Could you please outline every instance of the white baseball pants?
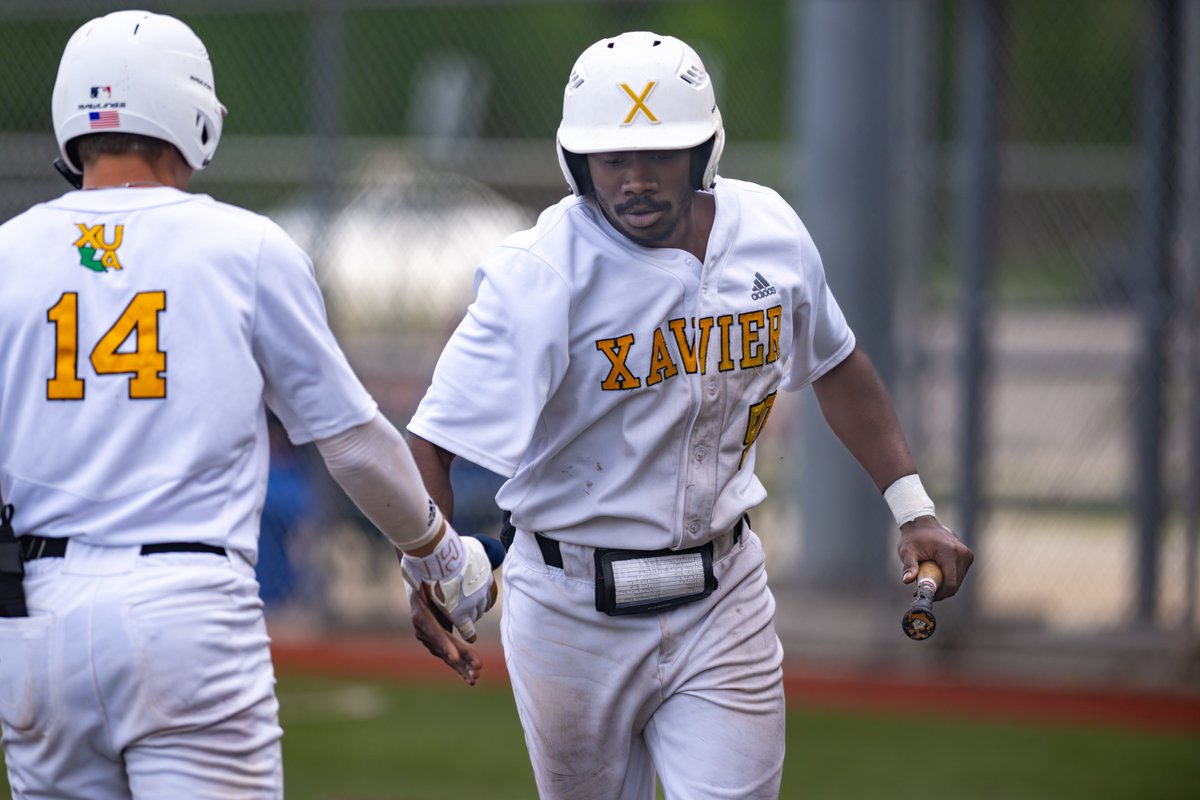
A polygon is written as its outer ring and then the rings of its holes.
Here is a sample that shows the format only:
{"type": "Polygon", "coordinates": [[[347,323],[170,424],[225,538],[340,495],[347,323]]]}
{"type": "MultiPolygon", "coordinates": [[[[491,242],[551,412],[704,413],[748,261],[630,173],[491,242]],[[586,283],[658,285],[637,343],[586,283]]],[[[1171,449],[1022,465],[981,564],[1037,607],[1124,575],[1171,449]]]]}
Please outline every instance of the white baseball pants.
{"type": "Polygon", "coordinates": [[[64,558],[42,558],[26,563],[27,618],[0,619],[0,718],[10,786],[18,800],[105,800],[122,798],[254,799],[283,797],[280,731],[268,639],[252,567],[235,554],[176,553],[141,556],[136,547],[97,547],[72,541],[64,558]]]}
{"type": "Polygon", "coordinates": [[[561,544],[563,569],[547,567],[532,534],[520,530],[505,561],[502,643],[540,797],[545,800],[654,800],[656,772],[668,800],[773,800],[778,797],[784,756],[785,706],[782,678],[782,648],[773,625],[775,603],[767,585],[761,542],[746,526],[740,542],[715,555],[714,571],[720,587],[708,598],[658,614],[609,616],[595,610],[593,548],[561,544]]]}

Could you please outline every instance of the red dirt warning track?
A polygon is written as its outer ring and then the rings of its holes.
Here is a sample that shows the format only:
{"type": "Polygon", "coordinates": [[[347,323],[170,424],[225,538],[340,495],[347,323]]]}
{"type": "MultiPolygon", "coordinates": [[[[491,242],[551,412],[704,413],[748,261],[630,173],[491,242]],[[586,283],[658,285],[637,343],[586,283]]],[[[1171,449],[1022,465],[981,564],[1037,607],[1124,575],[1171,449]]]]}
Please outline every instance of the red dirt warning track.
{"type": "MultiPolygon", "coordinates": [[[[819,671],[793,663],[785,663],[785,687],[789,705],[795,708],[816,708],[904,714],[928,712],[931,688],[936,686],[936,696],[943,713],[963,719],[1104,726],[1200,735],[1200,696],[1055,688],[1000,687],[943,676],[931,676],[923,680],[878,676],[848,671],[819,671]]],[[[279,673],[312,673],[340,677],[391,680],[434,680],[459,682],[458,676],[414,642],[404,640],[399,633],[395,637],[342,635],[315,639],[279,637],[271,644],[275,663],[279,673]]],[[[482,685],[507,683],[503,656],[498,647],[478,649],[485,664],[479,681],[482,685]]]]}

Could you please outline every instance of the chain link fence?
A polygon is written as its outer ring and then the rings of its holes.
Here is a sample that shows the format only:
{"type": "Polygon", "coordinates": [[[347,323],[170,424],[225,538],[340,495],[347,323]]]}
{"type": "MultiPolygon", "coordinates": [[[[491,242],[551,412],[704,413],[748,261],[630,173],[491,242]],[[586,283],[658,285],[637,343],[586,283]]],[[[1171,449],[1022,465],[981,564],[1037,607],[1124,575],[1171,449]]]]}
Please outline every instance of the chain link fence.
{"type": "MultiPolygon", "coordinates": [[[[1200,399],[1198,133],[1200,14],[1194,1],[1092,0],[1088,3],[852,0],[902,15],[889,40],[906,78],[899,96],[894,173],[897,366],[894,390],[927,483],[948,523],[963,522],[965,458],[980,467],[972,542],[979,555],[971,613],[980,620],[1027,620],[1064,638],[1148,627],[1196,649],[1200,399]],[[987,187],[972,186],[961,112],[971,93],[994,92],[993,176],[983,288],[970,297],[960,251],[962,205],[987,187]],[[994,85],[964,85],[964,25],[981,4],[995,55],[994,85]],[[979,394],[965,381],[970,308],[982,308],[979,394]],[[965,449],[963,427],[977,418],[979,443],[965,449]]],[[[566,190],[553,149],[564,81],[577,53],[602,36],[639,28],[677,35],[697,48],[713,75],[729,138],[721,174],[766,183],[795,198],[803,192],[806,167],[794,112],[805,100],[792,80],[807,2],[417,0],[180,0],[145,4],[185,19],[209,45],[220,97],[230,110],[218,155],[191,188],[266,213],[282,223],[314,257],[337,334],[386,414],[402,427],[420,399],[441,346],[469,303],[475,262],[506,235],[527,226],[566,190]]],[[[395,625],[404,601],[386,546],[331,485],[310,448],[296,450],[278,435],[264,527],[260,574],[269,608],[339,628],[395,625]]],[[[0,15],[0,220],[66,189],[49,164],[56,155],[48,102],[62,46],[78,24],[115,6],[87,0],[5,0],[0,15]]],[[[799,515],[785,473],[799,462],[788,436],[762,440],[768,545],[783,553],[799,515]]],[[[496,531],[495,477],[461,463],[456,469],[459,528],[496,531]]],[[[778,410],[771,426],[792,424],[778,410]]]]}

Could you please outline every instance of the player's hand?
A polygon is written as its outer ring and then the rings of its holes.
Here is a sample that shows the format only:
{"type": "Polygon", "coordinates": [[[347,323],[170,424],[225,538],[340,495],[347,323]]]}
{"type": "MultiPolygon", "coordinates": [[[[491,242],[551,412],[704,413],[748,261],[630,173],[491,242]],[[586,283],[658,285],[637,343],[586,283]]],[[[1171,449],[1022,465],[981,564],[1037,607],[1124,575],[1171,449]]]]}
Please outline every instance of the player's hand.
{"type": "Polygon", "coordinates": [[[430,604],[449,620],[467,642],[474,642],[476,638],[474,622],[493,606],[497,591],[492,572],[492,565],[482,542],[473,537],[461,537],[448,526],[433,553],[421,558],[404,555],[401,561],[402,573],[413,595],[423,594],[430,604]]]}
{"type": "Polygon", "coordinates": [[[958,591],[974,559],[972,551],[951,531],[931,515],[919,517],[902,526],[898,549],[898,554],[903,566],[903,583],[908,584],[916,580],[919,562],[935,561],[941,570],[943,579],[933,599],[941,600],[952,596],[958,591]]]}
{"type": "Polygon", "coordinates": [[[417,638],[429,652],[455,670],[468,685],[475,685],[483,666],[482,659],[471,646],[457,639],[451,634],[452,624],[429,600],[425,592],[412,590],[407,584],[411,620],[417,638]]]}

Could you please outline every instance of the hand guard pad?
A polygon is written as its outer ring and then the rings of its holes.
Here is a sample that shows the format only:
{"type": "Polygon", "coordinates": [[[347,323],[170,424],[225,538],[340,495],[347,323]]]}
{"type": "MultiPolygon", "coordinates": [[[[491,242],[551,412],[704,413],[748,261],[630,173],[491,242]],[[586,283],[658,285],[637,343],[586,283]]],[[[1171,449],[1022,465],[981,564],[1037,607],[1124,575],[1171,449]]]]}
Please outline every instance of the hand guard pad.
{"type": "Polygon", "coordinates": [[[449,526],[435,549],[430,555],[420,558],[405,555],[401,561],[402,573],[411,591],[424,591],[432,602],[458,630],[466,642],[474,642],[476,638],[474,623],[493,605],[496,595],[492,566],[482,542],[473,537],[461,537],[449,526]]]}

